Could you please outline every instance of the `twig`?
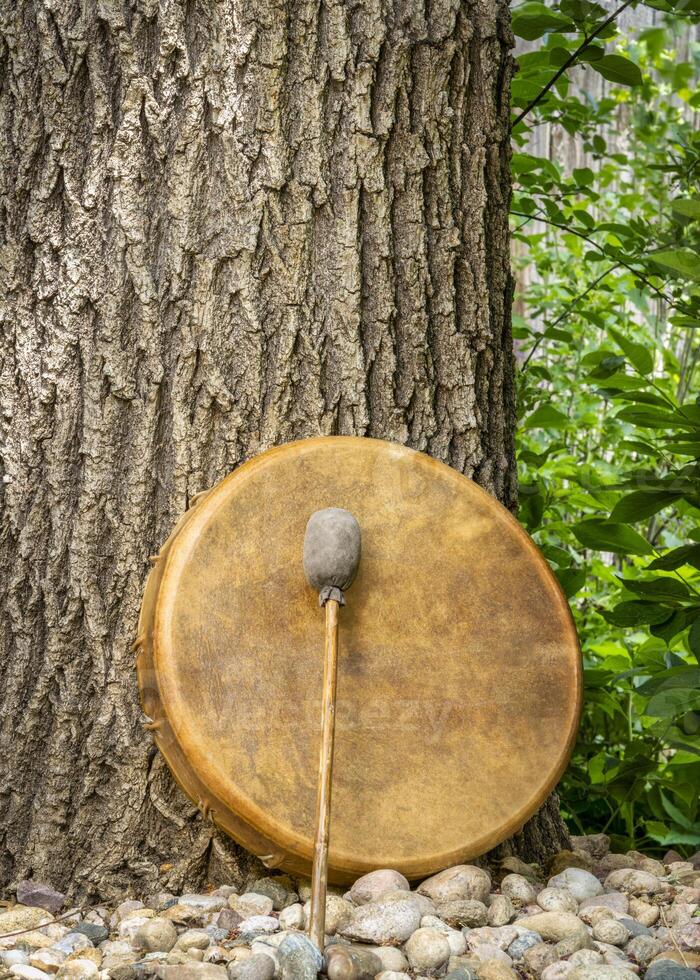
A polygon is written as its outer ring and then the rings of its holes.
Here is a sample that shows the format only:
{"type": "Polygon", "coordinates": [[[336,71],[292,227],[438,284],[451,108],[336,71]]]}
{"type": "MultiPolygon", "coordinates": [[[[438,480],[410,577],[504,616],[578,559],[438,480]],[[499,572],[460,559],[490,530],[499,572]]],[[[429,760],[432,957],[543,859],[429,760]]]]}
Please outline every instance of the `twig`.
{"type": "Polygon", "coordinates": [[[631,4],[634,0],[626,0],[619,8],[615,11],[590,34],[585,37],[583,41],[558,70],[533,100],[522,110],[513,123],[511,129],[515,128],[523,119],[547,94],[559,79],[589,46],[594,39],[610,24],[617,18],[619,14],[631,4]]]}
{"type": "Polygon", "coordinates": [[[674,935],[673,928],[669,927],[664,909],[660,908],[661,915],[663,919],[664,923],[672,942],[680,956],[685,966],[689,966],[688,962],[683,952],[680,948],[674,935]]]}
{"type": "MultiPolygon", "coordinates": [[[[602,273],[579,294],[571,300],[564,311],[551,323],[545,323],[545,328],[550,329],[554,328],[572,313],[579,302],[583,299],[606,277],[617,268],[619,267],[619,263],[615,263],[602,273]]],[[[524,370],[541,343],[545,338],[545,330],[538,337],[523,362],[521,370],[524,370]]]]}
{"type": "Polygon", "coordinates": [[[93,904],[75,908],[63,915],[40,925],[4,934],[0,934],[0,941],[16,936],[39,930],[45,927],[65,920],[73,917],[77,914],[87,911],[96,909],[104,906],[104,902],[93,904]]]}

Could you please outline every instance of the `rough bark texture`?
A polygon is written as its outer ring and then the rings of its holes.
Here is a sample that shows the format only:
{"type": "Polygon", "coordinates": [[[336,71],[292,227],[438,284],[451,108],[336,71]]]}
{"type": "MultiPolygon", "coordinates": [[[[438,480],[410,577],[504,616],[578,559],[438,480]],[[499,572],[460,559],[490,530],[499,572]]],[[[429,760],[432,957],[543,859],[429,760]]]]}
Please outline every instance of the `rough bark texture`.
{"type": "MultiPolygon", "coordinates": [[[[254,860],[218,836],[176,789],[142,726],[130,649],[148,560],[192,497],[251,455],[279,442],[321,433],[357,433],[393,439],[427,451],[477,480],[508,505],[514,504],[513,401],[507,213],[509,190],[507,123],[511,37],[505,0],[356,0],[0,0],[1,258],[4,292],[0,404],[3,434],[0,726],[0,881],[6,885],[33,874],[84,897],[242,879],[257,870],[254,860]]],[[[520,843],[535,856],[561,844],[566,836],[553,808],[520,843]]]]}

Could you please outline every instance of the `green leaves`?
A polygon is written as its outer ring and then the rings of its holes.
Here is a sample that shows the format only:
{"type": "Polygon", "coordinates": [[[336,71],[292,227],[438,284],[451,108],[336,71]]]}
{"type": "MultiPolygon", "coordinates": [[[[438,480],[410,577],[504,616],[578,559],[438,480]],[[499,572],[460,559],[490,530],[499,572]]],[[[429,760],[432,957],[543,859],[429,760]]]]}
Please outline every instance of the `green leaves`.
{"type": "Polygon", "coordinates": [[[616,523],[598,519],[588,519],[573,526],[572,530],[575,536],[584,547],[624,555],[648,555],[653,553],[653,548],[646,539],[632,528],[622,523],[616,523]]]}
{"type": "Polygon", "coordinates": [[[656,253],[651,257],[653,262],[663,270],[669,271],[674,274],[690,280],[700,280],[700,258],[697,253],[688,249],[675,249],[677,250],[661,251],[656,253]]]}
{"type": "Polygon", "coordinates": [[[621,499],[612,510],[610,517],[612,521],[627,523],[633,523],[652,516],[679,499],[681,495],[672,491],[658,490],[650,491],[636,491],[621,499]]]}
{"type": "Polygon", "coordinates": [[[575,25],[569,18],[544,4],[532,0],[514,7],[512,14],[512,27],[515,34],[520,37],[529,40],[534,40],[551,31],[565,31],[573,29],[575,25]]]}
{"type": "Polygon", "coordinates": [[[638,86],[642,84],[642,75],[638,65],[621,55],[611,54],[591,62],[591,66],[608,81],[627,86],[638,86]]]}
{"type": "Polygon", "coordinates": [[[559,429],[565,427],[568,423],[568,417],[551,405],[542,405],[535,410],[523,423],[525,429],[543,428],[550,429],[559,429]]]}
{"type": "Polygon", "coordinates": [[[615,43],[615,23],[594,37],[609,12],[587,0],[517,6],[516,29],[543,39],[519,59],[520,69],[512,88],[512,105],[528,110],[513,135],[515,273],[521,284],[515,333],[520,366],[518,448],[522,520],[537,540],[571,603],[583,650],[585,701],[579,740],[563,782],[563,808],[578,834],[607,828],[616,849],[698,846],[700,762],[700,403],[693,398],[700,389],[700,192],[694,180],[700,171],[700,140],[681,105],[700,109],[700,96],[692,94],[693,65],[677,59],[676,0],[652,0],[672,18],[615,43]],[[586,166],[570,169],[565,157],[535,155],[526,142],[528,124],[549,121],[557,138],[564,131],[585,153],[586,166]],[[604,96],[595,99],[560,72],[576,51],[579,63],[607,79],[604,96]]]}

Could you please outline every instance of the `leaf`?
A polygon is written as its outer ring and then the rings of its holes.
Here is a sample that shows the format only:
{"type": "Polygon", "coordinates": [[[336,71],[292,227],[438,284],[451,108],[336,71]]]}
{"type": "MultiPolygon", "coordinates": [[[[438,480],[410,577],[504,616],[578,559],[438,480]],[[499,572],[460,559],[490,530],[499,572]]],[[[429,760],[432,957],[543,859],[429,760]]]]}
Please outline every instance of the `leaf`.
{"type": "Polygon", "coordinates": [[[571,598],[577,592],[585,585],[586,579],[586,568],[569,568],[559,568],[555,573],[567,599],[571,598]]]}
{"type": "Polygon", "coordinates": [[[689,631],[688,638],[688,644],[698,663],[700,663],[700,616],[697,617],[693,623],[689,631]]]}
{"type": "Polygon", "coordinates": [[[647,680],[637,688],[638,693],[646,697],[657,693],[662,690],[675,689],[691,689],[700,686],[700,669],[687,666],[668,669],[661,674],[647,680]]]}
{"type": "Polygon", "coordinates": [[[512,12],[512,29],[517,36],[529,40],[534,40],[551,31],[565,31],[574,29],[574,24],[569,18],[547,7],[544,3],[534,2],[526,2],[514,8],[512,12]]]}
{"type": "Polygon", "coordinates": [[[675,502],[681,497],[681,493],[674,493],[670,491],[640,491],[633,492],[620,500],[614,507],[610,515],[610,520],[623,523],[633,523],[649,517],[675,502]]]}
{"type": "Polygon", "coordinates": [[[624,524],[609,522],[599,519],[587,519],[573,526],[573,533],[584,547],[618,554],[633,555],[647,555],[653,553],[653,549],[647,540],[632,528],[624,524]]]}
{"type": "Polygon", "coordinates": [[[687,249],[678,249],[654,253],[651,258],[655,264],[684,278],[696,280],[700,280],[700,260],[697,254],[687,249]]]}
{"type": "Polygon", "coordinates": [[[647,706],[646,713],[652,717],[671,718],[700,706],[700,690],[673,689],[660,692],[652,697],[647,706]]]}
{"type": "Polygon", "coordinates": [[[692,565],[700,570],[700,544],[685,545],[675,549],[656,559],[646,567],[650,570],[674,570],[686,564],[692,565]]]}
{"type": "Polygon", "coordinates": [[[686,217],[693,219],[700,219],[700,199],[677,199],[671,202],[672,211],[686,217]]]}
{"type": "Polygon", "coordinates": [[[636,600],[622,601],[612,609],[603,611],[604,618],[613,625],[625,628],[658,624],[666,621],[669,617],[669,611],[667,607],[655,603],[636,600]]]}
{"type": "Polygon", "coordinates": [[[669,600],[676,603],[680,600],[687,599],[689,592],[687,585],[676,578],[661,576],[650,581],[621,578],[621,582],[627,590],[639,595],[656,599],[669,600]]]}
{"type": "Polygon", "coordinates": [[[641,85],[643,81],[641,71],[635,63],[620,55],[607,55],[592,62],[590,66],[607,80],[619,84],[630,86],[636,86],[641,85]]]}
{"type": "Polygon", "coordinates": [[[634,367],[643,375],[647,375],[651,373],[653,369],[653,357],[649,349],[641,344],[632,341],[619,331],[610,326],[609,331],[617,343],[624,352],[634,367]]]}
{"type": "Polygon", "coordinates": [[[541,405],[524,421],[523,428],[527,429],[542,428],[562,428],[568,425],[569,420],[567,416],[551,405],[541,405]]]}

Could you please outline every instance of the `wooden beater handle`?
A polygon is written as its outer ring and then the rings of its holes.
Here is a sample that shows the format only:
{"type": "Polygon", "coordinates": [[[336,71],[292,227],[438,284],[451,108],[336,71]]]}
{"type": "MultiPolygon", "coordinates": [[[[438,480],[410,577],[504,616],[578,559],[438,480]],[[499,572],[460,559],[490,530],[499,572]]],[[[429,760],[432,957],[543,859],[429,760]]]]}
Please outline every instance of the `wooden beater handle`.
{"type": "Polygon", "coordinates": [[[316,812],[316,828],[311,887],[311,900],[309,930],[310,937],[322,954],[324,949],[327,883],[327,873],[335,726],[339,601],[329,598],[325,605],[326,615],[322,718],[322,732],[316,812]]]}

